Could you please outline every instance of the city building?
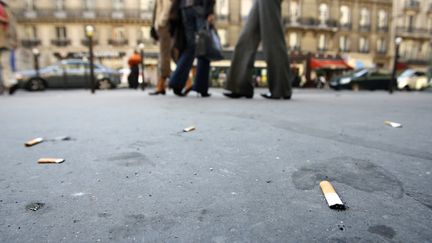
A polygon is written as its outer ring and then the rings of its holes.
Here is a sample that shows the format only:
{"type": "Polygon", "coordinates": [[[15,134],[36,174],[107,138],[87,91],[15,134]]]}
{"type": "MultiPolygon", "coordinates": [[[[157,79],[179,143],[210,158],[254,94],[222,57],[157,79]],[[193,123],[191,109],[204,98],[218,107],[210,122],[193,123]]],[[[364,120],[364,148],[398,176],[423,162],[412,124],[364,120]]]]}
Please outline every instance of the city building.
{"type": "MultiPolygon", "coordinates": [[[[432,25],[431,0],[284,0],[282,4],[282,13],[287,43],[294,69],[308,81],[315,78],[317,69],[326,70],[325,76],[348,68],[345,62],[353,68],[370,67],[374,66],[391,70],[394,56],[394,39],[398,36],[403,38],[401,49],[401,60],[416,66],[423,67],[431,52],[430,44],[432,25]]],[[[95,29],[95,55],[98,61],[114,68],[121,68],[127,66],[126,57],[141,43],[145,44],[146,65],[157,66],[157,47],[150,37],[150,28],[154,4],[154,0],[78,0],[74,1],[58,0],[24,0],[9,2],[18,19],[18,31],[22,49],[20,55],[23,66],[32,67],[31,49],[38,48],[40,55],[41,66],[51,64],[60,58],[69,57],[86,57],[89,43],[85,33],[85,26],[92,25],[95,29]]],[[[225,50],[226,61],[222,66],[229,67],[229,60],[236,42],[250,10],[254,0],[217,0],[216,10],[218,31],[225,50]]],[[[259,52],[258,59],[263,59],[259,52]]]]}
{"type": "MultiPolygon", "coordinates": [[[[409,66],[419,69],[426,70],[431,61],[432,55],[432,0],[405,0],[403,1],[394,1],[393,8],[394,24],[394,28],[392,32],[393,39],[401,36],[402,40],[400,46],[400,60],[409,66]]],[[[391,46],[395,46],[393,42],[391,46]]],[[[392,55],[394,56],[394,51],[392,55]]]]}

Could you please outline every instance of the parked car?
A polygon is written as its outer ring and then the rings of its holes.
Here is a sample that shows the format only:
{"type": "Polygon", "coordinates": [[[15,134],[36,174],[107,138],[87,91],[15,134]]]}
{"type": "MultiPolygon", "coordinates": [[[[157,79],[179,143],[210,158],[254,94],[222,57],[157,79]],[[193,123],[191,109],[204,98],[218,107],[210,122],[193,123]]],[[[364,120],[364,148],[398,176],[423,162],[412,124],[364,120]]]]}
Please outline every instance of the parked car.
{"type": "Polygon", "coordinates": [[[422,90],[428,87],[428,83],[427,76],[425,72],[416,71],[412,69],[408,69],[399,75],[399,76],[397,80],[398,85],[398,89],[403,90],[422,90]]]}
{"type": "Polygon", "coordinates": [[[377,69],[360,69],[348,73],[348,74],[340,76],[333,78],[330,82],[330,87],[337,90],[342,89],[347,89],[358,90],[365,89],[369,90],[384,89],[388,89],[390,82],[391,78],[391,74],[386,72],[381,71],[377,69]]]}
{"type": "MultiPolygon", "coordinates": [[[[48,88],[91,88],[90,71],[90,63],[79,59],[65,59],[53,65],[46,67],[40,69],[38,74],[36,70],[26,70],[17,72],[16,76],[20,87],[32,91],[39,91],[48,88]]],[[[100,64],[94,64],[95,86],[99,89],[108,89],[115,88],[120,82],[120,73],[117,71],[100,64]]]]}

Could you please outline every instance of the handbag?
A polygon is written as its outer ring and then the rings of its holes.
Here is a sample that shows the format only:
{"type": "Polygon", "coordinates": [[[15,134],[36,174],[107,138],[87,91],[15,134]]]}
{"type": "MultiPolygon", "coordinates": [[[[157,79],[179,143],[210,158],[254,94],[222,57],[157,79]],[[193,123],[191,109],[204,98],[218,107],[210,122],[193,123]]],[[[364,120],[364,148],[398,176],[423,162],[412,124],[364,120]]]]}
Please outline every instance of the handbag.
{"type": "Polygon", "coordinates": [[[205,27],[197,33],[196,40],[196,56],[202,58],[206,58],[212,61],[220,60],[224,59],[222,52],[222,47],[220,39],[216,29],[212,26],[207,23],[205,27]]]}

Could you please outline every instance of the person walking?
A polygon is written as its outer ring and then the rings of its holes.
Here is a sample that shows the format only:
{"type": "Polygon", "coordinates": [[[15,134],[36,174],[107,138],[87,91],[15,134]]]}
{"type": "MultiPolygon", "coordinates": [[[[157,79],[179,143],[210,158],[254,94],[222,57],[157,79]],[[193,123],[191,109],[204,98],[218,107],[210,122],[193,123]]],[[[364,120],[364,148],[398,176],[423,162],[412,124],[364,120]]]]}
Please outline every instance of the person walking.
{"type": "Polygon", "coordinates": [[[292,78],[289,59],[284,34],[281,16],[281,0],[255,0],[246,24],[242,32],[236,45],[226,84],[226,89],[230,91],[223,94],[230,98],[253,98],[254,89],[252,77],[254,65],[254,60],[258,46],[262,41],[263,50],[266,62],[267,61],[269,93],[262,94],[263,98],[274,99],[290,99],[292,92],[291,86],[292,78]]]}
{"type": "Polygon", "coordinates": [[[196,78],[192,87],[183,91],[185,84],[187,80],[195,58],[196,40],[196,34],[207,25],[207,22],[212,23],[214,19],[214,10],[215,0],[173,0],[172,12],[171,17],[174,21],[182,22],[176,26],[184,32],[184,48],[180,49],[179,57],[177,61],[177,67],[171,76],[169,85],[177,96],[185,96],[189,91],[193,90],[199,93],[203,97],[209,97],[208,89],[210,65],[210,60],[202,57],[198,58],[196,78]]]}
{"type": "Polygon", "coordinates": [[[166,80],[170,77],[171,73],[171,40],[169,20],[170,12],[172,4],[172,0],[156,0],[153,15],[153,22],[151,35],[154,40],[159,42],[159,62],[158,79],[155,91],[148,94],[151,95],[165,95],[166,93],[165,88],[166,84],[166,80]]]}
{"type": "Polygon", "coordinates": [[[134,51],[134,52],[130,57],[128,61],[128,64],[130,68],[130,73],[128,77],[128,80],[129,88],[136,89],[138,88],[139,84],[139,64],[141,64],[141,57],[138,51],[134,51]]]}
{"type": "Polygon", "coordinates": [[[12,56],[15,48],[16,50],[17,44],[16,21],[9,8],[8,2],[4,0],[0,0],[0,94],[4,92],[6,88],[11,96],[15,92],[18,87],[17,81],[15,77],[15,73],[14,68],[12,64],[13,59],[12,56]]]}

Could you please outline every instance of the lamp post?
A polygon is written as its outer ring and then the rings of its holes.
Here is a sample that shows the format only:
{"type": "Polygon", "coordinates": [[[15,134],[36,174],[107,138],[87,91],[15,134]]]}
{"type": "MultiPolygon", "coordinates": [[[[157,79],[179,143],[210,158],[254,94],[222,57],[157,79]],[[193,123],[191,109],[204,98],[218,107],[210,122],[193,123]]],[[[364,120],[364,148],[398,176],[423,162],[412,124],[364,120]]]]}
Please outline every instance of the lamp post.
{"type": "Polygon", "coordinates": [[[39,77],[40,77],[39,59],[40,53],[39,49],[35,48],[33,48],[32,51],[33,56],[34,60],[34,68],[36,72],[36,76],[39,77]]]}
{"type": "Polygon", "coordinates": [[[144,56],[144,52],[145,44],[141,42],[138,46],[139,50],[140,50],[141,62],[142,81],[141,88],[143,90],[145,90],[145,76],[144,69],[145,71],[144,56]]]}
{"type": "Polygon", "coordinates": [[[89,52],[90,70],[90,77],[91,93],[94,94],[95,92],[95,84],[94,65],[94,60],[93,47],[93,43],[94,27],[90,25],[87,25],[85,28],[86,35],[88,39],[89,52]]]}
{"type": "Polygon", "coordinates": [[[389,93],[392,94],[397,84],[397,76],[396,78],[397,72],[397,68],[399,56],[399,52],[400,46],[402,42],[402,38],[400,37],[396,37],[395,40],[395,48],[394,61],[392,75],[390,82],[389,89],[389,93]]]}

